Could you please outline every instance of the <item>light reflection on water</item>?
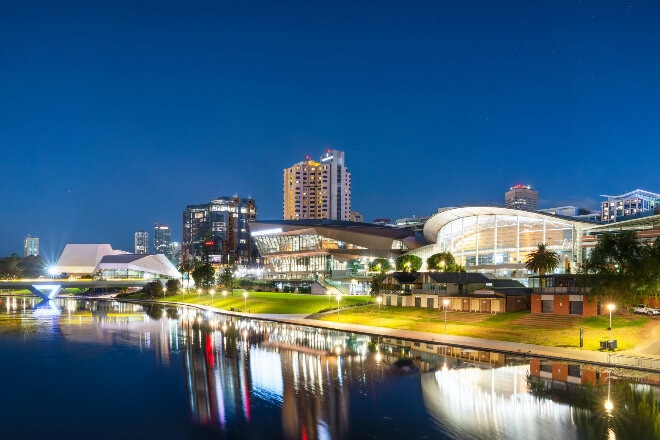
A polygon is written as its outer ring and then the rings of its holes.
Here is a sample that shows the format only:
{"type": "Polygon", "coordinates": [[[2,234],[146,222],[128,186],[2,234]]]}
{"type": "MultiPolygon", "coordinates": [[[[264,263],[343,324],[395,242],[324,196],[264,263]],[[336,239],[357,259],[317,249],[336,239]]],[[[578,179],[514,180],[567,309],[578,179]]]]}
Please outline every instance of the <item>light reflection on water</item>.
{"type": "MultiPolygon", "coordinates": [[[[17,385],[6,385],[2,394],[0,414],[12,414],[20,419],[21,413],[9,408],[31,406],[34,400],[49,409],[49,417],[60,422],[70,417],[72,407],[85,416],[84,421],[74,417],[70,423],[92,427],[109,419],[123,421],[116,428],[94,433],[97,438],[116,438],[117,434],[145,429],[145,421],[166,420],[165,425],[149,423],[149,438],[160,434],[180,438],[282,438],[286,439],[389,438],[532,438],[601,439],[614,432],[616,438],[657,438],[651,422],[660,417],[657,375],[517,357],[462,348],[383,338],[204,313],[193,309],[98,301],[57,300],[61,315],[34,315],[39,299],[1,297],[0,302],[0,347],[5,361],[0,368],[0,378],[22,371],[37,384],[29,393],[17,385]],[[615,409],[605,412],[603,404],[609,394],[615,409]],[[89,407],[103,408],[99,413],[89,407]]],[[[38,422],[16,432],[25,438],[41,431],[38,422]]],[[[71,432],[70,437],[88,438],[80,428],[71,432]]]]}

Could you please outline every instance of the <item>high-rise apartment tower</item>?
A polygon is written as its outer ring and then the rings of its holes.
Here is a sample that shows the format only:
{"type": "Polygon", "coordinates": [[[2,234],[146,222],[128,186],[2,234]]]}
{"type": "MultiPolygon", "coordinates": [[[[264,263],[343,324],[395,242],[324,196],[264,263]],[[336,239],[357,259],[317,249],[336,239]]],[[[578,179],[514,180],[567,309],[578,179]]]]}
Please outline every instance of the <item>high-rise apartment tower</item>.
{"type": "Polygon", "coordinates": [[[303,161],[297,163],[283,170],[283,220],[318,219],[328,219],[349,221],[351,217],[351,176],[346,167],[344,152],[337,150],[328,150],[318,162],[311,160],[309,156],[303,161]]]}

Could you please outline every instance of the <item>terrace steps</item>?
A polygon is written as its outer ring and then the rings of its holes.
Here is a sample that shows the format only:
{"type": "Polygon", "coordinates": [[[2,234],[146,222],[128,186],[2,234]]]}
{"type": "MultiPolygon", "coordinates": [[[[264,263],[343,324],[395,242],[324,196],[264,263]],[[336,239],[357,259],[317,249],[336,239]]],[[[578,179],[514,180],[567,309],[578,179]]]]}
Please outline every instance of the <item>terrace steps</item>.
{"type": "Polygon", "coordinates": [[[572,326],[577,324],[584,318],[580,316],[575,316],[531,313],[523,316],[510,322],[510,325],[523,326],[528,326],[538,328],[547,328],[551,329],[556,328],[560,328],[572,326]]]}

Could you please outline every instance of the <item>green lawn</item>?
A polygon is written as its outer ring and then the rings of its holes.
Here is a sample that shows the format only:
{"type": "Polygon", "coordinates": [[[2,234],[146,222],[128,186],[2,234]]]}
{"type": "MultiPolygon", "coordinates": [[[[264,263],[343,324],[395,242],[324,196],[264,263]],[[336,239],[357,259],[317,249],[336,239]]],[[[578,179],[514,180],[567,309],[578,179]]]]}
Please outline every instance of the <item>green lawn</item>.
{"type": "MultiPolygon", "coordinates": [[[[309,315],[330,309],[337,310],[337,301],[336,296],[301,294],[269,292],[248,292],[247,298],[243,298],[243,291],[236,290],[233,295],[228,294],[225,298],[220,292],[213,295],[193,293],[166,297],[164,301],[187,302],[185,303],[206,305],[226,310],[234,309],[251,313],[276,314],[304,314],[309,315]]],[[[359,296],[347,295],[342,296],[339,303],[341,308],[350,307],[360,304],[372,303],[374,299],[370,296],[359,296]]]]}
{"type": "MultiPolygon", "coordinates": [[[[576,319],[575,323],[562,325],[558,328],[534,327],[527,325],[517,325],[514,321],[529,314],[529,312],[515,312],[486,316],[480,321],[472,321],[466,322],[452,319],[452,313],[448,313],[447,322],[447,334],[550,346],[579,348],[580,326],[584,329],[584,350],[599,350],[601,340],[609,339],[609,316],[588,317],[583,319],[576,319]]],[[[422,308],[382,306],[379,319],[378,306],[370,305],[351,309],[341,310],[339,318],[333,313],[319,318],[324,320],[367,325],[439,333],[445,333],[444,313],[438,310],[422,308]]],[[[643,341],[645,335],[650,334],[651,327],[660,325],[660,323],[645,316],[631,315],[613,316],[612,325],[613,329],[612,338],[617,339],[619,349],[629,349],[643,341]]]]}

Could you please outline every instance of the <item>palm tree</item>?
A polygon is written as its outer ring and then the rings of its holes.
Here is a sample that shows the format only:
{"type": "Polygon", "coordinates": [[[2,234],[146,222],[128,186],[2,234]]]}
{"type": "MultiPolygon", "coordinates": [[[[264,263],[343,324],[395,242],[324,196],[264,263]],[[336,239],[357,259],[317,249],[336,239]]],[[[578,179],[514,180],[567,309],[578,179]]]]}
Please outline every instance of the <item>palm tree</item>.
{"type": "Polygon", "coordinates": [[[554,270],[559,264],[560,259],[557,253],[547,248],[547,246],[544,242],[543,244],[537,244],[537,249],[529,254],[524,262],[528,270],[539,273],[539,275],[543,275],[554,270]]]}

